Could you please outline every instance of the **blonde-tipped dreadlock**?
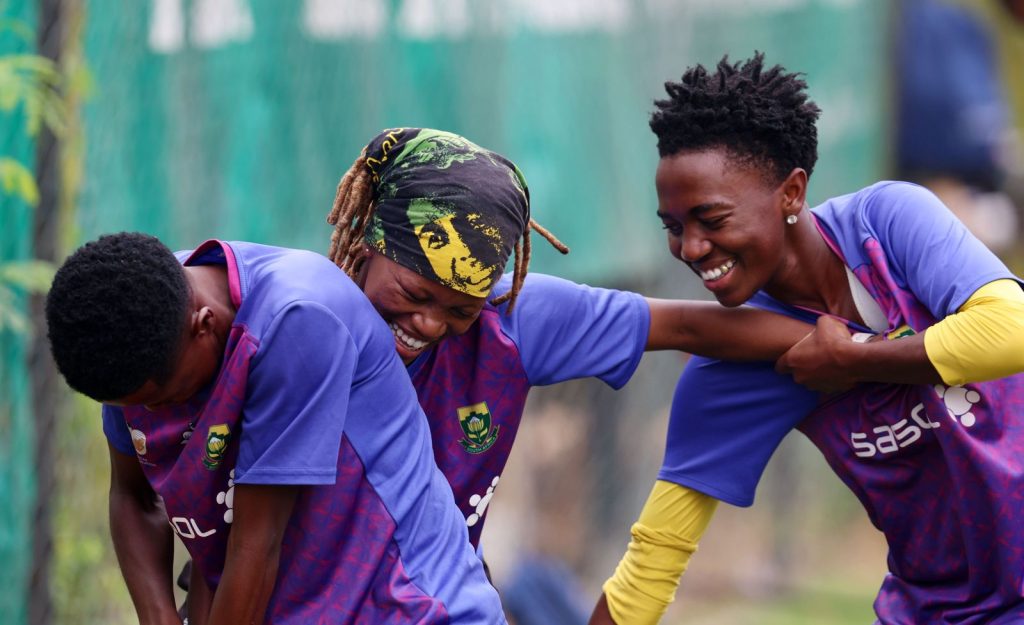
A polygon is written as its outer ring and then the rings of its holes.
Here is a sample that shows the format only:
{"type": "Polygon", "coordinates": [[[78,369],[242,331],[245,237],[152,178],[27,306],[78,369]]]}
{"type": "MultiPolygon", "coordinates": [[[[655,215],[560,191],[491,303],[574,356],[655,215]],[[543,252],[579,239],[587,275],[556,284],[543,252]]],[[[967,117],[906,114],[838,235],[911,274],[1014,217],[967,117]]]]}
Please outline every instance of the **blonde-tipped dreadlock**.
{"type": "Polygon", "coordinates": [[[508,300],[507,313],[511,313],[526,276],[531,254],[531,230],[534,230],[543,237],[556,249],[563,254],[568,254],[569,249],[549,231],[541,226],[531,218],[523,237],[516,244],[514,249],[513,272],[513,283],[511,289],[504,294],[491,300],[491,304],[496,306],[508,300]]]}
{"type": "Polygon", "coordinates": [[[364,257],[362,252],[363,238],[366,227],[372,217],[374,208],[371,172],[366,166],[366,148],[360,155],[341,179],[338,185],[334,202],[327,219],[327,223],[336,227],[332,234],[328,257],[354,280],[364,257]]]}
{"type": "MultiPolygon", "coordinates": [[[[326,221],[335,227],[327,256],[348,275],[355,280],[365,255],[363,251],[363,240],[366,228],[373,216],[375,205],[373,198],[373,184],[370,170],[366,165],[366,148],[340,180],[332,208],[326,221]]],[[[562,254],[568,254],[569,249],[550,232],[530,218],[525,234],[515,243],[513,266],[513,284],[508,292],[490,301],[493,306],[508,302],[507,313],[511,313],[526,276],[531,253],[530,231],[534,230],[562,254]]]]}

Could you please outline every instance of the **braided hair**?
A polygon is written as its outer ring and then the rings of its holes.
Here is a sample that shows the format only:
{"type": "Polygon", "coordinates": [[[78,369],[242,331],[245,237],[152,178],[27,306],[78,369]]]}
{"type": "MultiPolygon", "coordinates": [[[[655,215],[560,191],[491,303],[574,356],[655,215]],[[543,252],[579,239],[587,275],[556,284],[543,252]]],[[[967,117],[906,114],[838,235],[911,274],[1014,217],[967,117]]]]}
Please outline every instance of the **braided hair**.
{"type": "Polygon", "coordinates": [[[817,159],[817,121],[821,110],[806,94],[807,85],[799,73],[788,73],[780,64],[766,69],[763,53],[757,52],[753,58],[732,64],[725,55],[718,63],[714,74],[699,64],[686,70],[679,82],[665,82],[668,99],[655,101],[656,109],[651,116],[650,127],[657,137],[659,153],[662,158],[686,151],[722,147],[733,157],[756,165],[775,182],[781,182],[795,167],[803,168],[810,177],[817,159]]]}
{"type": "MultiPolygon", "coordinates": [[[[332,208],[326,222],[334,227],[327,256],[351,277],[355,279],[366,256],[363,241],[366,229],[373,216],[375,207],[373,174],[367,164],[367,156],[365,148],[339,182],[332,208]]],[[[530,230],[534,230],[543,237],[556,249],[564,255],[570,250],[550,232],[531,218],[522,236],[515,242],[514,251],[512,287],[508,292],[491,300],[491,304],[496,306],[508,302],[507,314],[511,313],[526,276],[531,253],[530,230]]]]}

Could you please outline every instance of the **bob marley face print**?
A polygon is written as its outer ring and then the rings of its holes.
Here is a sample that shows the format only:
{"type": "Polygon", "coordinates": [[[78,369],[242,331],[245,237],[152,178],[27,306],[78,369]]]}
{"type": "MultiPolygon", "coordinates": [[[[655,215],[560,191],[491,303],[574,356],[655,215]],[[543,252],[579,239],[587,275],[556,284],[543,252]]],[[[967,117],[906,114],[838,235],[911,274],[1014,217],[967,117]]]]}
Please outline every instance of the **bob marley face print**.
{"type": "Polygon", "coordinates": [[[433,281],[475,297],[487,297],[502,273],[515,244],[529,223],[529,201],[526,183],[517,167],[502,156],[479,147],[460,136],[441,131],[422,129],[393,129],[380,134],[367,147],[367,166],[374,176],[376,210],[366,230],[366,242],[378,252],[433,281]]]}

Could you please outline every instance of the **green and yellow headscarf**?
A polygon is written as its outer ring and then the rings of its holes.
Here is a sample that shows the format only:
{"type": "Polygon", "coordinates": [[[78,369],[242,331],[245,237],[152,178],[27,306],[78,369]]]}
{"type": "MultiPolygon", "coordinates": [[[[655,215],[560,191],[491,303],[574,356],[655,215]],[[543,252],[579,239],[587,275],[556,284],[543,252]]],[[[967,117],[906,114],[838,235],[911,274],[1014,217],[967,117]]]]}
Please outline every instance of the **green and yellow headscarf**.
{"type": "Polygon", "coordinates": [[[431,280],[475,297],[487,297],[502,273],[517,241],[524,233],[530,221],[529,194],[525,179],[514,163],[455,134],[431,129],[399,128],[384,131],[366,146],[366,165],[372,176],[376,208],[365,230],[365,241],[378,252],[431,280]]]}

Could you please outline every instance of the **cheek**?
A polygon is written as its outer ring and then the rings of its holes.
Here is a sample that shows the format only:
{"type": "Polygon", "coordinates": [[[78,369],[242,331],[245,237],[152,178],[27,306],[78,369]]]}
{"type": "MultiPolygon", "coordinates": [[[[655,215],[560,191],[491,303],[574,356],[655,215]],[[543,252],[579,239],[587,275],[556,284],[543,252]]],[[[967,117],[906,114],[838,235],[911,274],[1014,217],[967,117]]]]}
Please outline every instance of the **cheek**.
{"type": "Polygon", "coordinates": [[[667,237],[667,242],[670,253],[675,258],[681,260],[682,241],[681,237],[670,234],[667,237]]]}

